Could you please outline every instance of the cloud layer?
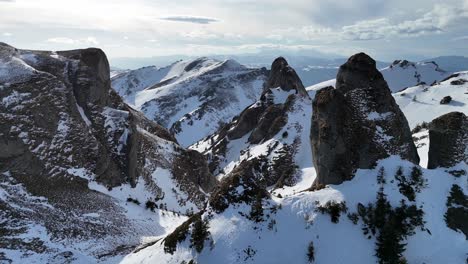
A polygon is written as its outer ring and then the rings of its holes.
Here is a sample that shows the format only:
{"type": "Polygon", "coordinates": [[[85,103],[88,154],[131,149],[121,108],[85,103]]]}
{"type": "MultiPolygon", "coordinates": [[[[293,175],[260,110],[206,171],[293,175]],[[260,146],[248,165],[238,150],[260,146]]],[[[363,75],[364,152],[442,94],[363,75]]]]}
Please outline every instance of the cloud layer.
{"type": "Polygon", "coordinates": [[[124,0],[68,0],[32,0],[10,1],[0,0],[0,32],[10,32],[14,35],[0,34],[0,39],[18,47],[42,49],[64,49],[91,46],[101,47],[112,57],[151,56],[174,54],[207,55],[214,53],[236,53],[262,51],[265,46],[274,46],[285,50],[313,46],[325,52],[341,54],[347,56],[356,51],[366,51],[382,59],[393,59],[408,54],[418,56],[426,54],[438,55],[449,54],[468,56],[468,46],[463,45],[464,36],[468,36],[468,0],[351,0],[347,1],[337,0],[200,0],[196,1],[184,0],[173,1],[153,0],[128,1],[124,0]]]}
{"type": "Polygon", "coordinates": [[[214,18],[203,17],[191,16],[167,16],[169,17],[164,17],[159,19],[164,20],[178,22],[185,22],[199,24],[208,24],[216,22],[219,22],[219,20],[214,18]]]}

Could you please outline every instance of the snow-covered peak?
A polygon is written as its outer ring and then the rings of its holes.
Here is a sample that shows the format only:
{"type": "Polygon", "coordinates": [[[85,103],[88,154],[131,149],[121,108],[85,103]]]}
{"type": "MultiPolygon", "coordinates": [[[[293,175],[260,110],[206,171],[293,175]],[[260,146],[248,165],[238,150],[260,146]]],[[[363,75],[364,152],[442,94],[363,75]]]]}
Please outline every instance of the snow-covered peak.
{"type": "Polygon", "coordinates": [[[451,74],[442,69],[434,62],[412,62],[405,60],[396,60],[390,65],[380,70],[388,84],[392,92],[396,92],[409,87],[420,84],[427,84],[429,85],[433,83],[443,79],[451,74]]]}
{"type": "Polygon", "coordinates": [[[254,102],[260,95],[267,73],[266,69],[249,69],[233,60],[225,60],[221,61],[203,57],[195,59],[179,61],[167,67],[158,69],[150,68],[147,76],[143,73],[144,68],[120,75],[112,79],[112,86],[123,97],[124,101],[141,111],[148,117],[171,129],[177,139],[182,145],[187,146],[214,132],[221,124],[229,121],[244,108],[254,102]]]}

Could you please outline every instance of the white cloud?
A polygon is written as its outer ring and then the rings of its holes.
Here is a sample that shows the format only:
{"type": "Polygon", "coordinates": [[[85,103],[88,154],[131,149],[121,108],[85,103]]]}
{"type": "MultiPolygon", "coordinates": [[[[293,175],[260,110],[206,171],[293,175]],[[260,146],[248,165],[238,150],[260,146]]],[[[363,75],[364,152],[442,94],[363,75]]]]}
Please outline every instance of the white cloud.
{"type": "Polygon", "coordinates": [[[427,34],[440,33],[445,31],[460,24],[465,25],[468,23],[468,8],[458,5],[442,5],[438,4],[433,7],[431,11],[424,14],[420,17],[416,19],[399,22],[392,22],[387,18],[382,18],[378,19],[361,21],[351,25],[342,27],[342,35],[345,40],[374,40],[395,37],[413,37],[427,34]]]}
{"type": "Polygon", "coordinates": [[[74,39],[66,37],[53,37],[55,38],[50,38],[46,40],[47,42],[59,44],[74,45],[78,45],[82,46],[83,45],[95,45],[95,46],[99,45],[99,44],[98,40],[94,37],[90,37],[78,39],[74,39]]]}
{"type": "Polygon", "coordinates": [[[4,32],[2,35],[5,37],[11,37],[13,34],[9,32],[4,32]]]}
{"type": "MultiPolygon", "coordinates": [[[[365,50],[378,49],[393,49],[398,52],[394,45],[380,45],[405,38],[407,53],[420,52],[422,39],[413,37],[424,35],[425,47],[439,47],[451,53],[455,46],[461,55],[468,55],[468,50],[462,41],[450,42],[453,48],[443,44],[442,41],[450,41],[456,37],[468,35],[468,0],[351,0],[347,1],[337,0],[201,0],[194,1],[184,0],[173,1],[153,0],[128,1],[124,0],[68,0],[21,0],[14,3],[0,3],[0,32],[13,32],[15,37],[7,40],[14,46],[43,49],[52,49],[72,47],[99,46],[112,56],[146,56],[189,53],[205,51],[212,54],[218,51],[226,53],[237,52],[242,44],[257,45],[272,42],[284,46],[277,48],[296,47],[306,44],[318,45],[322,49],[340,50],[344,48],[365,50]],[[190,49],[194,45],[199,45],[196,50],[190,49]],[[49,38],[47,42],[35,40],[49,38]],[[95,38],[86,36],[97,36],[99,41],[95,38]]],[[[0,33],[0,37],[6,37],[0,33]]]]}
{"type": "Polygon", "coordinates": [[[450,39],[453,41],[455,41],[468,40],[468,35],[464,36],[462,36],[450,39]]]}
{"type": "Polygon", "coordinates": [[[159,18],[162,20],[172,21],[177,22],[185,22],[199,24],[208,24],[216,22],[217,22],[221,21],[215,18],[206,17],[196,16],[187,16],[179,15],[177,16],[170,16],[159,18]]]}

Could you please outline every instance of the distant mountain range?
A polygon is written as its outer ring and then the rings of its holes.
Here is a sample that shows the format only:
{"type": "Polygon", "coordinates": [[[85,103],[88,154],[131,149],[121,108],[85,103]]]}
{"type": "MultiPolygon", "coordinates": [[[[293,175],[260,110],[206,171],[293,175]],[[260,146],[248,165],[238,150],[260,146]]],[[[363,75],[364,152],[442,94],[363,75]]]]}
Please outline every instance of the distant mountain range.
{"type": "MultiPolygon", "coordinates": [[[[306,56],[289,53],[283,54],[279,51],[275,54],[266,53],[252,54],[226,55],[213,55],[208,57],[219,60],[232,59],[245,66],[258,68],[263,67],[269,68],[271,63],[275,57],[281,55],[286,58],[291,66],[295,68],[305,86],[309,86],[314,84],[334,78],[338,72],[338,67],[346,61],[346,58],[342,57],[331,58],[324,55],[306,56]]],[[[158,67],[158,68],[167,66],[178,60],[190,60],[197,57],[182,55],[172,55],[170,56],[164,56],[141,58],[115,58],[111,60],[111,65],[118,69],[135,69],[151,65],[158,67]]],[[[461,56],[442,56],[423,60],[415,62],[434,62],[442,69],[448,72],[453,72],[462,71],[468,69],[468,58],[461,56]]],[[[390,66],[392,62],[376,61],[377,68],[380,69],[390,66]]]]}

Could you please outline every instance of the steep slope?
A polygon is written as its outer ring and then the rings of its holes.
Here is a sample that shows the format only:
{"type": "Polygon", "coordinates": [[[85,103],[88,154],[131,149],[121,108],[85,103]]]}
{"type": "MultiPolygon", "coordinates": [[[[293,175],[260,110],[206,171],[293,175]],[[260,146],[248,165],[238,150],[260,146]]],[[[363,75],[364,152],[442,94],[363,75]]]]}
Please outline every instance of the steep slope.
{"type": "Polygon", "coordinates": [[[209,172],[205,160],[199,153],[181,148],[169,132],[123,103],[120,97],[110,88],[109,67],[105,54],[100,49],[91,49],[55,52],[22,50],[0,43],[0,208],[1,221],[0,228],[0,261],[33,263],[94,262],[114,258],[113,262],[140,243],[142,238],[163,235],[186,218],[177,214],[195,211],[204,206],[205,194],[215,186],[216,181],[209,172]],[[168,210],[173,212],[170,217],[166,215],[168,210]],[[145,210],[145,201],[147,207],[156,211],[145,210]]]}
{"type": "MultiPolygon", "coordinates": [[[[142,250],[128,255],[122,262],[129,263],[335,263],[423,263],[461,263],[465,262],[467,242],[465,235],[456,228],[463,225],[463,200],[467,193],[467,174],[456,177],[446,172],[451,169],[443,168],[432,170],[423,169],[397,156],[391,156],[377,162],[374,169],[358,169],[352,180],[313,191],[308,190],[316,176],[311,160],[309,137],[312,114],[311,100],[292,90],[267,87],[259,101],[247,108],[232,122],[212,136],[191,147],[205,151],[210,158],[211,168],[222,181],[212,193],[207,208],[187,221],[164,239],[142,250]],[[297,151],[292,155],[277,158],[287,144],[297,151]],[[278,175],[292,175],[285,168],[296,168],[292,180],[280,181],[278,175]],[[267,133],[257,141],[254,131],[259,130],[275,133],[267,133]],[[284,113],[270,119],[268,113],[275,113],[278,108],[284,113]],[[285,117],[286,122],[271,122],[278,117],[285,117]],[[275,161],[285,161],[273,171],[275,161]],[[276,127],[275,123],[281,125],[279,130],[270,130],[276,127]],[[446,224],[443,215],[447,213],[449,217],[446,224]],[[435,239],[451,243],[434,243],[435,239]]],[[[466,163],[459,163],[452,169],[467,170],[466,163]]]]}
{"type": "Polygon", "coordinates": [[[177,62],[165,68],[147,67],[125,73],[112,78],[112,86],[124,99],[128,103],[145,114],[149,118],[156,121],[171,130],[182,145],[187,146],[216,131],[222,123],[228,122],[243,109],[255,101],[260,93],[267,73],[266,69],[249,69],[232,60],[219,61],[205,58],[177,62]]]}
{"type": "Polygon", "coordinates": [[[440,68],[436,62],[422,62],[416,63],[405,60],[397,60],[387,67],[380,70],[388,84],[392,92],[397,92],[405,88],[421,84],[425,84],[430,85],[447,77],[451,74],[440,68]]]}
{"type": "Polygon", "coordinates": [[[285,186],[295,186],[297,182],[305,181],[309,182],[312,175],[307,171],[297,170],[299,163],[306,167],[311,166],[310,151],[308,141],[308,129],[306,125],[310,125],[311,101],[295,71],[288,64],[284,58],[278,58],[273,63],[269,79],[265,83],[265,89],[257,102],[249,106],[229,123],[220,129],[214,134],[191,146],[191,148],[204,153],[208,158],[211,172],[220,179],[227,175],[242,163],[248,161],[264,163],[269,172],[265,172],[272,179],[267,179],[268,185],[278,188],[285,186]]]}

